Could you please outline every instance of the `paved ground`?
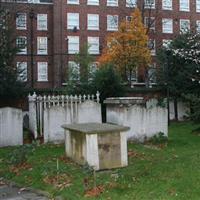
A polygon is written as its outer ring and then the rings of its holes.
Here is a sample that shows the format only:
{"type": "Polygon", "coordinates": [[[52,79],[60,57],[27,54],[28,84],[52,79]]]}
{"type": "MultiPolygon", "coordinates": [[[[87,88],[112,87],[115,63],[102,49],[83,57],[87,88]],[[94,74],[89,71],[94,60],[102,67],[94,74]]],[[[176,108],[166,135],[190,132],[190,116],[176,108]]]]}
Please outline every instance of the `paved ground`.
{"type": "Polygon", "coordinates": [[[14,186],[13,186],[10,184],[8,184],[1,182],[0,187],[0,200],[48,200],[49,198],[43,196],[27,190],[25,188],[21,188],[14,186]]]}

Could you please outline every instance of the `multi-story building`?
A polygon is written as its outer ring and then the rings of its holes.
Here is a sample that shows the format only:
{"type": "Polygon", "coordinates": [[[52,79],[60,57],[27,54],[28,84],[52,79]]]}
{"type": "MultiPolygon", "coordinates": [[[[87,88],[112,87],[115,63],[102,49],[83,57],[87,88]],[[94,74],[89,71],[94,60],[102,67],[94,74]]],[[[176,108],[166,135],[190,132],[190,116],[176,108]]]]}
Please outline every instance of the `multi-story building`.
{"type": "MultiPolygon", "coordinates": [[[[5,0],[1,3],[9,7],[14,4],[16,26],[12,28],[16,30],[17,37],[16,42],[17,46],[21,47],[21,50],[16,57],[16,67],[24,69],[21,75],[22,81],[27,81],[27,85],[34,88],[58,88],[65,84],[68,78],[68,74],[69,69],[81,71],[74,61],[74,56],[80,49],[80,45],[89,44],[89,53],[93,55],[97,58],[101,55],[102,50],[106,44],[106,35],[117,30],[121,20],[125,19],[129,20],[130,14],[136,6],[141,10],[143,19],[149,35],[149,45],[153,57],[153,61],[156,63],[156,55],[158,50],[163,45],[167,45],[176,35],[189,29],[194,29],[200,32],[200,0],[108,0],[15,0],[5,0]]],[[[146,74],[145,69],[139,69],[133,79],[134,82],[144,82],[146,74]]],[[[150,77],[157,65],[153,63],[149,70],[150,77]]]]}

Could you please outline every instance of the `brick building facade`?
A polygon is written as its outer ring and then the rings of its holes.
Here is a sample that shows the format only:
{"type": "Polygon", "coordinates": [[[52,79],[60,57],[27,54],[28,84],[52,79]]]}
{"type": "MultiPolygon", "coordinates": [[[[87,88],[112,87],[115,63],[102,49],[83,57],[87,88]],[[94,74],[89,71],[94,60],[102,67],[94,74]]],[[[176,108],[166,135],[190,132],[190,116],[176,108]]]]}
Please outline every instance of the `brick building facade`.
{"type": "MultiPolygon", "coordinates": [[[[15,28],[17,36],[16,42],[19,47],[21,45],[22,51],[16,57],[16,66],[24,69],[21,75],[22,81],[27,81],[27,85],[34,88],[59,88],[65,83],[69,75],[68,71],[70,67],[75,70],[81,70],[74,64],[74,54],[79,51],[82,44],[90,44],[89,52],[96,57],[100,56],[102,50],[106,43],[106,35],[113,31],[117,31],[120,21],[125,18],[128,20],[130,14],[136,5],[141,10],[144,22],[148,28],[149,42],[154,62],[157,51],[163,45],[167,45],[175,36],[188,29],[194,29],[200,31],[200,0],[138,0],[138,2],[135,0],[20,0],[16,1],[10,0],[5,0],[1,3],[9,7],[14,5],[15,21],[15,28]]],[[[132,78],[134,82],[145,82],[145,71],[140,69],[136,76],[132,78]]],[[[153,64],[149,69],[149,75],[152,74],[156,65],[153,64]]]]}

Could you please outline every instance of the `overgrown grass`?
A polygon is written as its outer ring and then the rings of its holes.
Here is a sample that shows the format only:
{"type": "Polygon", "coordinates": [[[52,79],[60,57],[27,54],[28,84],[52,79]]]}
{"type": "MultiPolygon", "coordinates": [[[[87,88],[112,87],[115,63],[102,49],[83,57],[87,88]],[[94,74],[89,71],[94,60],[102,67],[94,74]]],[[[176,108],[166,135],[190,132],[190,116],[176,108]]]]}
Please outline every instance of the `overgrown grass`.
{"type": "MultiPolygon", "coordinates": [[[[195,200],[200,199],[200,136],[191,133],[194,128],[195,130],[198,126],[189,122],[187,123],[175,123],[170,126],[169,133],[169,141],[167,147],[160,149],[147,148],[147,147],[143,145],[130,143],[128,148],[130,153],[129,160],[129,166],[125,168],[99,172],[97,174],[97,185],[102,185],[105,190],[99,197],[89,199],[116,200],[171,200],[175,199],[186,200],[190,199],[195,200]]],[[[31,166],[27,169],[21,169],[17,177],[10,169],[11,165],[7,163],[9,153],[13,151],[14,148],[0,148],[0,177],[16,182],[25,186],[29,186],[47,191],[53,196],[61,196],[67,200],[78,200],[87,199],[89,198],[84,197],[84,179],[88,176],[81,167],[68,160],[63,159],[64,151],[64,145],[42,145],[37,147],[33,154],[29,157],[28,162],[31,166]],[[44,182],[45,177],[61,175],[62,174],[68,174],[70,184],[65,188],[57,189],[53,186],[44,182]]]]}

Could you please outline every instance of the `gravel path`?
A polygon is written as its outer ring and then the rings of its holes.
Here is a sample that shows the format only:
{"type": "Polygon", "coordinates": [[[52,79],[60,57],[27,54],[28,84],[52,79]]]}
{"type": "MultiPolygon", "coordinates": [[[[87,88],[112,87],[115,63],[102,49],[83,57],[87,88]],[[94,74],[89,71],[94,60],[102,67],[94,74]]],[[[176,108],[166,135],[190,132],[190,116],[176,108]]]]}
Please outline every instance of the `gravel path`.
{"type": "Polygon", "coordinates": [[[46,200],[50,199],[44,196],[31,191],[24,189],[26,188],[21,188],[14,186],[11,184],[7,184],[1,181],[0,184],[0,200],[46,200]]]}

